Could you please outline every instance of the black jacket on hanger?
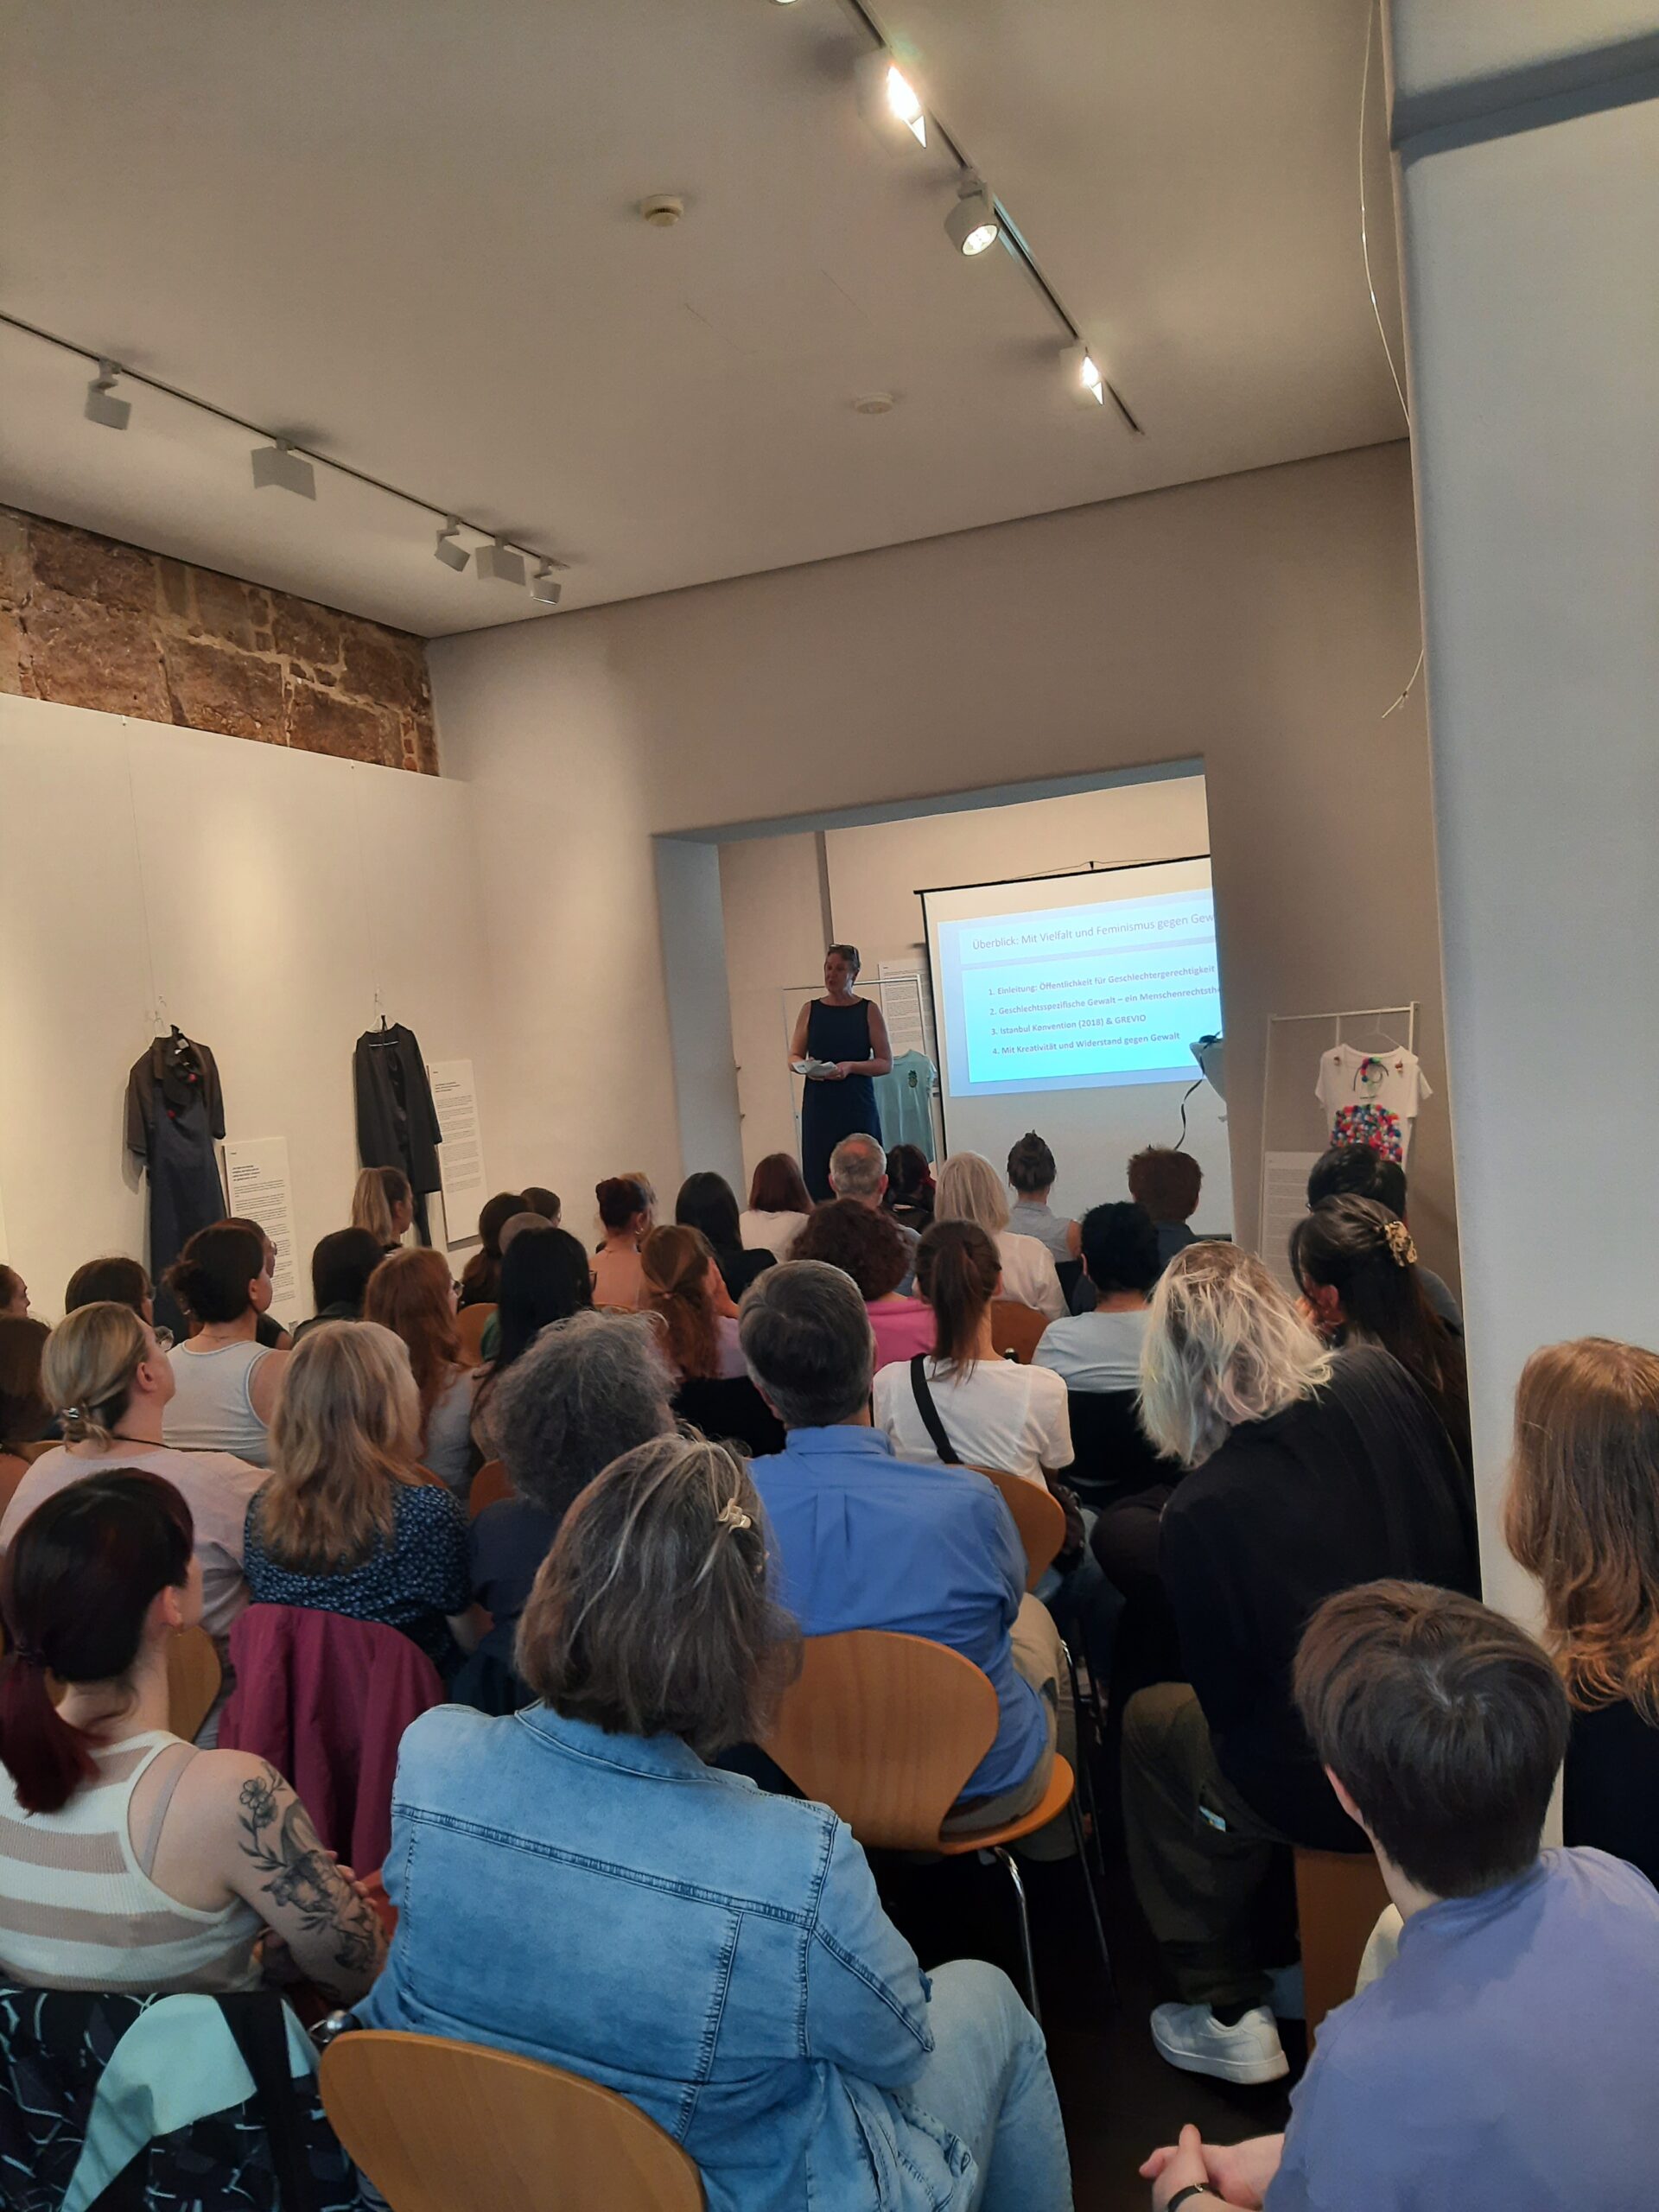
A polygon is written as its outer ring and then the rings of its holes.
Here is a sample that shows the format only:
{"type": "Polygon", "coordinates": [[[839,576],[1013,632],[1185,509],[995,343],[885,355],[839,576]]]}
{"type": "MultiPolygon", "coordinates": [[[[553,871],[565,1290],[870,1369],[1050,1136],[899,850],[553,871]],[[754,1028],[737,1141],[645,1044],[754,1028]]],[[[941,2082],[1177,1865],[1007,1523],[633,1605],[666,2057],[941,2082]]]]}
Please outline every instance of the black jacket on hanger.
{"type": "Polygon", "coordinates": [[[125,1138],[128,1147],[147,1169],[149,1186],[149,1269],[158,1299],[158,1316],[177,1329],[182,1319],[161,1285],[163,1274],[194,1231],[226,1217],[226,1207],[213,1140],[225,1136],[225,1111],[218,1070],[212,1050],[187,1038],[175,1026],[167,1038],[157,1038],[130,1071],[125,1097],[125,1138]]]}
{"type": "Polygon", "coordinates": [[[364,1166],[396,1167],[404,1173],[417,1197],[439,1189],[441,1181],[436,1147],[442,1140],[423,1060],[415,1033],[401,1024],[364,1033],[357,1041],[353,1062],[359,1159],[364,1166]]]}

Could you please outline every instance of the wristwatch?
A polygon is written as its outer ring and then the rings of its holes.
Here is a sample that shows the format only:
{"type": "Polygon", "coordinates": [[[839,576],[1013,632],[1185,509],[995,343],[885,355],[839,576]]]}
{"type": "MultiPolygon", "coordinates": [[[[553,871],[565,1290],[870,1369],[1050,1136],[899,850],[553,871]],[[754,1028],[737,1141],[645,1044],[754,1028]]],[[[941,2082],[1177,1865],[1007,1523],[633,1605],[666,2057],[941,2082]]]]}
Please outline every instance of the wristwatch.
{"type": "Polygon", "coordinates": [[[1188,2184],[1176,2193],[1168,2202],[1164,2212],[1179,2212],[1179,2208],[1188,2203],[1190,2200],[1199,2197],[1207,2197],[1216,2203],[1224,2202],[1209,2183],[1188,2184]]]}

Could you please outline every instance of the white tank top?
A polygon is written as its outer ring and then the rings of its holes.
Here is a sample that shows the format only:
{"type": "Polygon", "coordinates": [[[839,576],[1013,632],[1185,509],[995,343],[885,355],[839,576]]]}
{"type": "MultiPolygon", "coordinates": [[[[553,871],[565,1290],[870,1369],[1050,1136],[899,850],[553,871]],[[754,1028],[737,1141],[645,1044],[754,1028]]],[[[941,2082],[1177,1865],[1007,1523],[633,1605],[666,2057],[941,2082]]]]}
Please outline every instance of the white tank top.
{"type": "Polygon", "coordinates": [[[164,1443],[175,1449],[227,1452],[261,1469],[270,1466],[269,1430],[254,1409],[250,1391],[254,1371],[269,1356],[268,1350],[251,1341],[231,1344],[205,1352],[175,1345],[169,1356],[176,1382],[175,1395],[164,1410],[164,1443]]]}
{"type": "Polygon", "coordinates": [[[173,1900],[149,1875],[177,1777],[190,1760],[181,1757],[149,1819],[143,1861],[130,1836],[130,1801],[141,1777],[169,1746],[187,1754],[191,1749],[166,1731],[154,1731],[94,1751],[97,1777],[79,1786],[65,1806],[51,1815],[22,1811],[10,1773],[0,1765],[0,1975],[25,1987],[155,1993],[241,1991],[257,1986],[260,1977],[252,1953],[264,1924],[243,1899],[211,1912],[173,1900]]]}

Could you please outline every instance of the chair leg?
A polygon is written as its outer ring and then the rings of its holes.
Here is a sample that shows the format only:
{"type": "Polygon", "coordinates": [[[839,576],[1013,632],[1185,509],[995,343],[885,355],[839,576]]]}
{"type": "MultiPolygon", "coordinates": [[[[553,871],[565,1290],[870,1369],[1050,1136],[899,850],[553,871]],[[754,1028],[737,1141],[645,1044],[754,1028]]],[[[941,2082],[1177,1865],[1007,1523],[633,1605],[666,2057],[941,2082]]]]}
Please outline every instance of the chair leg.
{"type": "Polygon", "coordinates": [[[1091,1732],[1096,1748],[1104,1741],[1097,1699],[1091,1679],[1091,1693],[1086,1725],[1077,1663],[1070,1645],[1061,1639],[1070,1674],[1074,1710],[1077,1726],[1077,1786],[1083,1797],[1083,1809],[1087,1817],[1085,1833],[1092,1833],[1097,1871],[1103,1883],[1105,1873],[1101,1825],[1096,1798],[1093,1763],[1086,1737],[1091,1732]]]}
{"type": "Polygon", "coordinates": [[[1100,1911],[1099,1903],[1086,1852],[1077,1796],[1075,1790],[1068,1806],[1077,1847],[1078,1866],[1084,1884],[1100,1955],[1109,2002],[1115,2003],[1116,1996],[1114,1974],[1100,1911]]]}
{"type": "Polygon", "coordinates": [[[1014,1856],[1006,1847],[997,1846],[992,1853],[1007,1871],[1014,1890],[1019,1917],[1027,1983],[1027,2002],[1034,2019],[1041,2026],[1041,2013],[1027,1905],[1023,1882],[1014,1856]]]}

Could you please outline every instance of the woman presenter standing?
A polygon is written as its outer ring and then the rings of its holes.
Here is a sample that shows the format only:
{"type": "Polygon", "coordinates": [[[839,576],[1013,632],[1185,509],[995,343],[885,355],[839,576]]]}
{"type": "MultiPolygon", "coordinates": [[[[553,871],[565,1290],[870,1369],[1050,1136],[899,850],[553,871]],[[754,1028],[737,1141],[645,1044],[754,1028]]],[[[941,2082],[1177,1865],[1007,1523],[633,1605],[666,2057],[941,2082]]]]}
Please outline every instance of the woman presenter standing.
{"type": "Polygon", "coordinates": [[[804,1059],[825,1065],[823,1072],[807,1075],[803,1103],[802,1130],[803,1172],[809,1192],[816,1202],[833,1197],[828,1173],[830,1153],[843,1138],[858,1133],[882,1140],[873,1078],[892,1071],[891,1050],[882,1011],[872,1001],[855,995],[851,987],[861,969],[857,949],[845,944],[830,947],[823,965],[825,993],[801,1007],[791,1044],[791,1064],[804,1059]]]}

